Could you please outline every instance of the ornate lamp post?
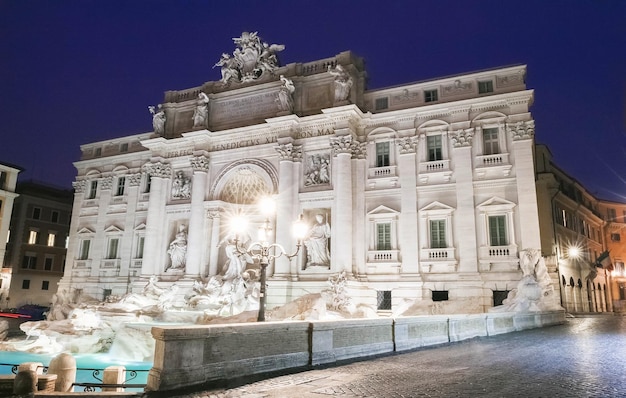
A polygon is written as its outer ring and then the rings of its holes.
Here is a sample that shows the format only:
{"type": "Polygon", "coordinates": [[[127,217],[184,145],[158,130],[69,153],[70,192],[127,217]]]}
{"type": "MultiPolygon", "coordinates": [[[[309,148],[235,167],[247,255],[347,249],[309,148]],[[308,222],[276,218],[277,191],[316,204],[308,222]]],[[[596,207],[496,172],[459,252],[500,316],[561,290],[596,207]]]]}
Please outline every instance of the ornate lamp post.
{"type": "Polygon", "coordinates": [[[293,234],[296,239],[296,249],[294,253],[288,254],[284,247],[277,243],[271,243],[271,239],[273,230],[269,217],[275,213],[275,201],[271,198],[263,198],[260,203],[261,210],[265,217],[263,224],[258,229],[258,234],[257,241],[250,243],[247,249],[240,241],[239,236],[245,229],[247,222],[243,217],[237,217],[231,221],[231,226],[235,233],[235,247],[238,253],[248,255],[253,259],[259,261],[261,269],[260,278],[260,292],[259,309],[257,321],[265,321],[266,291],[266,273],[268,265],[275,259],[284,256],[290,259],[298,255],[307,227],[303,220],[303,215],[299,216],[298,220],[294,223],[293,234]]]}

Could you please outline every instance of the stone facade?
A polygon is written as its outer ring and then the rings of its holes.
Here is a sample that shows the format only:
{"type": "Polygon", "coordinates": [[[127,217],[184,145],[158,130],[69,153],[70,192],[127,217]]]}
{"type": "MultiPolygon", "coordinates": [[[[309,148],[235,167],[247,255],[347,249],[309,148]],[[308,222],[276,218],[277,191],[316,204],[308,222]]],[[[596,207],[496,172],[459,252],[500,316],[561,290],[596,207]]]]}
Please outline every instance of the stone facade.
{"type": "Polygon", "coordinates": [[[184,292],[195,280],[225,273],[227,258],[222,242],[229,232],[229,221],[239,213],[248,216],[250,237],[265,218],[254,205],[261,196],[273,195],[278,204],[273,223],[276,241],[292,253],[296,243],[291,234],[291,224],[301,213],[308,224],[316,225],[330,260],[326,262],[317,245],[306,245],[295,259],[279,258],[268,267],[268,304],[270,308],[325,288],[329,277],[346,271],[349,292],[356,301],[386,311],[415,299],[443,313],[478,313],[494,305],[494,293],[511,290],[521,278],[518,251],[528,248],[541,248],[533,156],[535,124],[529,111],[534,92],[525,87],[526,66],[507,67],[382,89],[366,90],[364,62],[349,51],[316,62],[289,64],[248,73],[246,80],[238,81],[232,67],[223,72],[223,79],[185,90],[164,93],[165,124],[160,134],[153,132],[84,145],[78,162],[67,267],[59,288],[100,298],[140,290],[153,274],[163,283],[176,283],[184,292]],[[184,265],[174,269],[168,250],[185,241],[184,265]],[[199,105],[208,107],[207,120],[194,121],[194,112],[199,105]]]}

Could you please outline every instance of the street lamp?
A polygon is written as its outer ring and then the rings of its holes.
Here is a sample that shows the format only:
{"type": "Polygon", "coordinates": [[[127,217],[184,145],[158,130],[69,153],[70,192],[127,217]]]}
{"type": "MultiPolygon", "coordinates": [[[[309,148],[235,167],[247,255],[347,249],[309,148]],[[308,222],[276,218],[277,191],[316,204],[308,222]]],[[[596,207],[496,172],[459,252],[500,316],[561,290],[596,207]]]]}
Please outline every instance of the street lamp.
{"type": "Polygon", "coordinates": [[[265,321],[266,289],[266,270],[271,261],[282,256],[286,256],[289,260],[298,255],[307,228],[301,214],[293,227],[293,234],[296,239],[296,251],[292,254],[288,254],[284,247],[277,243],[271,243],[271,239],[273,230],[269,217],[273,215],[275,211],[275,201],[271,198],[263,198],[260,202],[260,208],[265,217],[264,221],[258,229],[257,241],[253,242],[246,248],[239,239],[239,235],[244,232],[247,224],[247,220],[240,216],[231,220],[231,226],[234,230],[235,234],[234,242],[236,251],[240,254],[249,256],[253,259],[259,261],[261,269],[260,280],[260,292],[259,309],[257,321],[265,321]]]}

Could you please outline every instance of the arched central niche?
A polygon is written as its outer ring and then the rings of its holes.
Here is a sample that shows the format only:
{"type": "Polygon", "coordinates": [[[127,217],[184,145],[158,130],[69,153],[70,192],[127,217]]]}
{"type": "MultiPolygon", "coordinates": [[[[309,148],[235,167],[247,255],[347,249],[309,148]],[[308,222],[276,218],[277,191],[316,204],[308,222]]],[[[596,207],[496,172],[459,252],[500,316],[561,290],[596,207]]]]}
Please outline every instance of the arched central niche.
{"type": "Polygon", "coordinates": [[[249,205],[256,204],[260,197],[274,194],[277,190],[277,181],[276,174],[270,164],[261,160],[246,159],[232,164],[222,170],[212,191],[212,197],[227,203],[242,205],[249,205]]]}

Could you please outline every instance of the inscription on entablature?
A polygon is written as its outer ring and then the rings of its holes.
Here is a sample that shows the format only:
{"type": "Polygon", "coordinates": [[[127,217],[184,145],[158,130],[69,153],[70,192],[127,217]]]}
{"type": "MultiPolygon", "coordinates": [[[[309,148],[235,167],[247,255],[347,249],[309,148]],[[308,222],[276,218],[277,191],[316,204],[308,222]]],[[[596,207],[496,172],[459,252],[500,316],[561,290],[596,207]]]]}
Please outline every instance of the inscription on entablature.
{"type": "Polygon", "coordinates": [[[298,139],[308,138],[321,136],[330,135],[334,134],[334,130],[329,128],[330,129],[322,129],[303,131],[298,132],[295,134],[295,138],[298,139]]]}
{"type": "Polygon", "coordinates": [[[191,155],[193,154],[193,150],[191,149],[187,149],[185,150],[169,151],[164,153],[164,157],[167,158],[171,158],[175,157],[191,155]]]}
{"type": "Polygon", "coordinates": [[[234,141],[212,144],[210,150],[212,151],[216,151],[254,146],[258,145],[276,143],[277,141],[277,135],[272,135],[274,136],[269,136],[251,139],[243,139],[238,141],[234,141]]]}
{"type": "Polygon", "coordinates": [[[260,117],[274,116],[279,109],[276,100],[278,97],[278,90],[271,92],[266,92],[259,94],[252,94],[242,98],[212,102],[210,119],[212,124],[230,123],[238,120],[240,121],[253,120],[260,117]]]}

